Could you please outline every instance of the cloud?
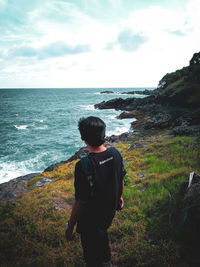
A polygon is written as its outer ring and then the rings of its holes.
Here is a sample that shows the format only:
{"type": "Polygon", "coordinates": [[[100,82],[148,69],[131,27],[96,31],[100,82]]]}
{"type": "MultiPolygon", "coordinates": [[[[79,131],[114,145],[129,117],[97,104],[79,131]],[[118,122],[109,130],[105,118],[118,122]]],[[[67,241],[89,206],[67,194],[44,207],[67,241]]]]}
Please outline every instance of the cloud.
{"type": "Polygon", "coordinates": [[[128,29],[125,30],[119,34],[117,41],[120,45],[121,49],[128,52],[133,52],[139,49],[148,39],[140,34],[134,34],[128,29]]]}
{"type": "Polygon", "coordinates": [[[72,55],[84,53],[90,51],[90,49],[89,45],[84,45],[80,44],[73,46],[72,46],[64,42],[58,41],[56,42],[55,42],[39,48],[36,48],[26,45],[19,46],[11,49],[7,51],[6,56],[7,57],[9,58],[22,57],[26,58],[35,57],[39,59],[44,59],[48,58],[59,57],[68,55],[72,55]]]}
{"type": "Polygon", "coordinates": [[[0,0],[0,11],[3,10],[7,3],[7,1],[5,0],[0,0]]]}
{"type": "Polygon", "coordinates": [[[166,31],[169,33],[177,36],[182,37],[186,35],[186,33],[180,30],[177,30],[173,31],[166,31]]]}

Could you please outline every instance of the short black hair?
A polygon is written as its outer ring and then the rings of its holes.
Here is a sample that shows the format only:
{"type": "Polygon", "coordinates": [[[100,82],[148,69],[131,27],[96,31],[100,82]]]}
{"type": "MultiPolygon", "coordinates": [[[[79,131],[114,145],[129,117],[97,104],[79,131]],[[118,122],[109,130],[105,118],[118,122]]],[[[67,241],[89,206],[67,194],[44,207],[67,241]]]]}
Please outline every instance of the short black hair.
{"type": "Polygon", "coordinates": [[[97,117],[91,116],[90,117],[84,118],[84,117],[79,120],[78,126],[82,139],[86,141],[89,145],[96,147],[102,145],[105,141],[105,131],[106,125],[103,120],[97,117]]]}

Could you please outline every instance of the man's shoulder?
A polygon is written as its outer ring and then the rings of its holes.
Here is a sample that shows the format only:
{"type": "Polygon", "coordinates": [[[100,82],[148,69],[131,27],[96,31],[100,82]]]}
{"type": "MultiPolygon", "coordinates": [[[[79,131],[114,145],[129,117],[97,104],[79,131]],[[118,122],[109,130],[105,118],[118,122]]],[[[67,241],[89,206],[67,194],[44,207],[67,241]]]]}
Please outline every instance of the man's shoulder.
{"type": "Polygon", "coordinates": [[[82,169],[81,158],[80,160],[76,162],[75,167],[75,171],[83,170],[82,169]]]}
{"type": "Polygon", "coordinates": [[[109,149],[112,154],[120,158],[121,159],[122,159],[122,155],[120,151],[115,147],[110,147],[109,149]]]}

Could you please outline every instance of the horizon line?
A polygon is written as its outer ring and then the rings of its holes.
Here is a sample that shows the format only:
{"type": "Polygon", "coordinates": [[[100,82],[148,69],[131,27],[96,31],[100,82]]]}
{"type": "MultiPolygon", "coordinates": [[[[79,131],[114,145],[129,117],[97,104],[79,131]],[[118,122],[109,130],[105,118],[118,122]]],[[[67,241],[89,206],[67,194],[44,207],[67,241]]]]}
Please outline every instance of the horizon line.
{"type": "Polygon", "coordinates": [[[143,86],[145,87],[141,86],[135,86],[131,87],[4,87],[0,88],[0,90],[3,89],[123,89],[140,88],[156,88],[158,87],[150,86],[151,87],[143,86]]]}

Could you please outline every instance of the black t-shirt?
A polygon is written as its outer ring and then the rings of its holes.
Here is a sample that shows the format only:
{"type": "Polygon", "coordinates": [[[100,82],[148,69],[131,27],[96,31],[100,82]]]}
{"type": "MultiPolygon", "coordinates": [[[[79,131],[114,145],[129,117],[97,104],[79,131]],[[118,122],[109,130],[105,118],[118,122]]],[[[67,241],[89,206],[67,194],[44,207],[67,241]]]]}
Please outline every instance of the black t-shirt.
{"type": "Polygon", "coordinates": [[[77,200],[86,201],[86,208],[84,213],[79,220],[77,230],[78,232],[98,226],[105,227],[109,227],[111,223],[115,213],[117,207],[119,202],[119,190],[124,176],[126,172],[123,165],[123,160],[121,155],[119,151],[114,148],[109,148],[103,152],[97,153],[90,153],[88,157],[89,161],[89,168],[93,178],[94,182],[94,196],[91,197],[91,188],[88,181],[87,175],[80,160],[75,167],[75,199],[77,200]]]}

